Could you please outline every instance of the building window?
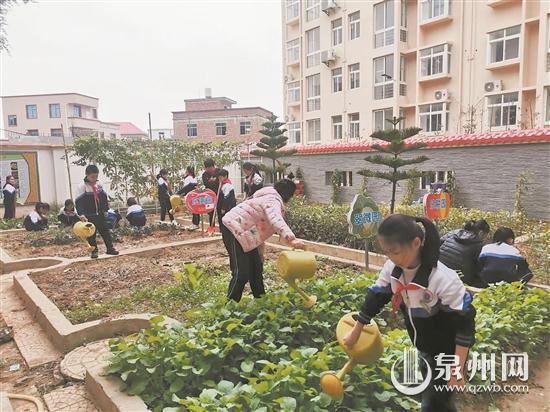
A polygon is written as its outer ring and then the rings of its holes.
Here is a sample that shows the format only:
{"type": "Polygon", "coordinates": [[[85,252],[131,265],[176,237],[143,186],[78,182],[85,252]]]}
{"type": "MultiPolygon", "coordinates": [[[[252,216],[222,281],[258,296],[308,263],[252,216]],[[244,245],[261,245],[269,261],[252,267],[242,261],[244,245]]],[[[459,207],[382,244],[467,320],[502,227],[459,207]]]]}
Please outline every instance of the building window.
{"type": "Polygon", "coordinates": [[[82,117],[82,109],[80,105],[74,105],[73,109],[73,113],[74,117],[78,117],[78,118],[82,117]]]}
{"type": "Polygon", "coordinates": [[[420,127],[426,132],[442,132],[447,130],[448,124],[448,116],[449,116],[447,103],[433,103],[435,104],[430,104],[419,106],[419,113],[420,127]]]}
{"type": "MultiPolygon", "coordinates": [[[[51,136],[55,136],[59,137],[63,136],[63,134],[62,129],[58,128],[55,128],[50,130],[50,134],[51,136]]],[[[101,137],[103,137],[102,135],[101,137]]]]}
{"type": "Polygon", "coordinates": [[[13,127],[17,126],[17,116],[15,115],[8,115],[8,126],[13,127]]]}
{"type": "Polygon", "coordinates": [[[448,44],[444,44],[421,50],[420,51],[420,63],[421,77],[429,77],[444,74],[448,74],[450,71],[450,51],[449,53],[450,45],[448,44]]]}
{"type": "Polygon", "coordinates": [[[306,0],[306,21],[310,21],[319,18],[321,9],[321,1],[319,0],[306,0]]]}
{"type": "Polygon", "coordinates": [[[545,123],[546,125],[550,124],[550,87],[545,87],[545,100],[546,98],[545,105],[545,123]]]}
{"type": "Polygon", "coordinates": [[[400,0],[400,13],[401,11],[400,18],[400,41],[405,42],[407,42],[407,0],[400,0]]]}
{"type": "Polygon", "coordinates": [[[298,38],[287,42],[287,63],[289,64],[297,62],[299,62],[300,58],[300,39],[298,38]]]}
{"type": "Polygon", "coordinates": [[[298,0],[286,0],[286,21],[290,21],[298,17],[299,16],[300,8],[300,1],[298,0]]]}
{"type": "Polygon", "coordinates": [[[321,28],[317,27],[313,29],[306,32],[306,52],[307,68],[312,67],[320,64],[320,29],[321,28]]]}
{"type": "Polygon", "coordinates": [[[374,6],[374,38],[375,48],[386,46],[394,44],[394,4],[393,0],[387,0],[374,6]]]}
{"type": "Polygon", "coordinates": [[[359,113],[353,113],[348,115],[349,131],[349,137],[353,139],[359,139],[360,137],[360,122],[359,113]]]}
{"type": "Polygon", "coordinates": [[[338,18],[340,19],[333,20],[331,23],[332,33],[332,46],[336,46],[341,44],[343,39],[342,18],[338,18]]]}
{"type": "Polygon", "coordinates": [[[374,111],[374,130],[378,131],[383,130],[389,130],[393,129],[393,124],[386,120],[393,120],[393,108],[383,109],[374,111]]]}
{"type": "Polygon", "coordinates": [[[517,116],[518,92],[513,93],[508,93],[490,96],[488,98],[488,105],[487,105],[491,127],[516,126],[517,116]]]}
{"type": "Polygon", "coordinates": [[[298,81],[294,81],[296,82],[291,82],[287,84],[287,95],[288,103],[299,103],[301,98],[300,95],[300,82],[298,81]]]}
{"type": "MultiPolygon", "coordinates": [[[[350,171],[340,171],[340,182],[339,186],[342,187],[351,187],[353,184],[353,173],[350,171]]],[[[328,172],[325,172],[325,185],[329,186],[332,185],[332,181],[334,173],[334,172],[330,171],[326,171],[328,172]]]]}
{"type": "Polygon", "coordinates": [[[29,136],[39,136],[39,132],[38,129],[28,129],[26,134],[29,136]]]}
{"type": "Polygon", "coordinates": [[[360,37],[360,12],[358,11],[349,15],[349,24],[350,36],[350,40],[356,39],[356,38],[360,37]]]}
{"type": "Polygon", "coordinates": [[[389,98],[393,98],[393,55],[389,55],[374,59],[374,99],[377,100],[389,98]]]}
{"type": "Polygon", "coordinates": [[[422,21],[426,21],[450,15],[450,0],[422,0],[422,21]]]}
{"type": "Polygon", "coordinates": [[[50,118],[59,118],[61,117],[60,104],[49,104],[49,110],[50,118]]]}
{"type": "Polygon", "coordinates": [[[336,116],[332,116],[332,136],[334,140],[342,140],[343,136],[343,124],[342,117],[343,116],[340,115],[336,116]]]}
{"type": "Polygon", "coordinates": [[[96,108],[92,108],[92,118],[97,119],[97,110],[96,108]]]}
{"type": "Polygon", "coordinates": [[[27,119],[37,119],[37,106],[35,105],[26,105],[26,115],[27,119]]]}
{"type": "Polygon", "coordinates": [[[308,143],[317,143],[321,141],[320,120],[321,119],[313,119],[307,121],[307,128],[308,136],[307,134],[308,143]]]}
{"type": "Polygon", "coordinates": [[[216,135],[219,136],[225,136],[226,134],[226,123],[216,123],[216,135]]]}
{"type": "Polygon", "coordinates": [[[251,122],[249,121],[243,121],[245,122],[240,122],[240,134],[243,135],[247,135],[251,133],[251,122]]]}
{"type": "Polygon", "coordinates": [[[306,77],[307,91],[307,111],[313,111],[320,110],[320,105],[321,101],[320,97],[321,93],[320,88],[320,74],[310,76],[306,77]]]}
{"type": "Polygon", "coordinates": [[[297,144],[301,143],[301,126],[300,122],[292,122],[294,123],[289,123],[287,124],[288,128],[289,139],[290,143],[294,143],[297,144]]]}
{"type": "Polygon", "coordinates": [[[110,138],[116,139],[114,138],[116,138],[116,134],[114,133],[110,133],[110,138]]]}
{"type": "Polygon", "coordinates": [[[360,64],[358,63],[354,63],[356,64],[348,65],[349,69],[350,89],[360,88],[360,64]]]}
{"type": "Polygon", "coordinates": [[[332,91],[333,93],[340,92],[343,90],[343,73],[342,68],[337,68],[332,70],[332,91]]]}
{"type": "Polygon", "coordinates": [[[419,180],[419,189],[423,190],[430,189],[430,185],[437,182],[440,183],[447,183],[450,177],[454,175],[454,171],[426,171],[428,172],[423,172],[423,176],[419,180]]]}
{"type": "Polygon", "coordinates": [[[400,57],[400,74],[399,95],[401,96],[405,96],[407,95],[406,74],[406,62],[405,58],[402,54],[400,57]]]}
{"type": "Polygon", "coordinates": [[[518,58],[519,54],[520,29],[520,25],[515,26],[489,33],[489,55],[490,63],[495,63],[518,58]]]}
{"type": "Polygon", "coordinates": [[[159,131],[158,134],[158,138],[161,140],[165,138],[165,133],[163,131],[159,131]]]}
{"type": "Polygon", "coordinates": [[[197,124],[187,124],[187,136],[190,137],[197,137],[198,133],[197,126],[197,124]]]}

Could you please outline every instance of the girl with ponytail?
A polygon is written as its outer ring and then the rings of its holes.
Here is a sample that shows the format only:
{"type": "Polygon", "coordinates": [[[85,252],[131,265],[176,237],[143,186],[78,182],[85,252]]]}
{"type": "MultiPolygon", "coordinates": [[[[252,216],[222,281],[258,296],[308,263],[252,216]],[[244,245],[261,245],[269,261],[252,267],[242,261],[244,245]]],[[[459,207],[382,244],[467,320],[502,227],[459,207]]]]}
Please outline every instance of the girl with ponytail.
{"type": "Polygon", "coordinates": [[[379,314],[383,307],[391,301],[394,314],[398,309],[403,313],[410,338],[426,362],[419,361],[424,367],[429,366],[432,370],[432,382],[422,394],[422,412],[429,411],[443,412],[456,410],[453,403],[451,387],[464,385],[465,365],[469,348],[475,343],[475,308],[471,305],[472,297],[466,290],[457,273],[439,262],[439,235],[435,226],[428,218],[394,214],[384,219],[378,228],[378,240],[388,258],[376,282],[368,288],[365,300],[356,318],[356,325],[344,340],[346,345],[351,348],[357,341],[364,325],[369,324],[372,318],[379,314]],[[445,381],[444,376],[436,379],[436,356],[457,355],[458,364],[453,370],[449,382],[445,381]],[[441,384],[442,390],[434,389],[441,384]]]}

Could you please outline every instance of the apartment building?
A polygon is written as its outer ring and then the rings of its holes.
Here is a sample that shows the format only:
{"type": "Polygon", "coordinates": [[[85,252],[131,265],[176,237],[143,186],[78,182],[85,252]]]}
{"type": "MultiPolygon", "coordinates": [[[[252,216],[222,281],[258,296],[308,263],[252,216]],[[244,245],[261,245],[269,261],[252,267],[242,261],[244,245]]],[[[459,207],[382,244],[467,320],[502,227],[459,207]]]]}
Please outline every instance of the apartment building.
{"type": "Polygon", "coordinates": [[[56,94],[47,94],[6,96],[2,96],[2,114],[5,133],[16,135],[43,136],[67,136],[71,137],[86,136],[95,136],[103,138],[116,138],[120,137],[118,124],[98,120],[99,99],[78,93],[58,93],[56,94]]]}
{"type": "Polygon", "coordinates": [[[543,127],[550,124],[550,2],[534,0],[388,0],[384,1],[316,0],[283,0],[282,4],[283,32],[284,113],[291,142],[301,144],[331,143],[360,139],[368,140],[373,131],[393,127],[385,119],[400,116],[405,119],[399,126],[419,126],[424,135],[445,135],[543,127]]]}
{"type": "Polygon", "coordinates": [[[238,102],[226,97],[211,97],[211,89],[206,89],[205,98],[189,99],[185,100],[185,111],[173,111],[173,121],[174,137],[191,142],[218,142],[222,141],[250,143],[259,141],[262,136],[259,132],[263,125],[274,113],[260,107],[252,107],[236,108],[232,106],[238,102]]]}

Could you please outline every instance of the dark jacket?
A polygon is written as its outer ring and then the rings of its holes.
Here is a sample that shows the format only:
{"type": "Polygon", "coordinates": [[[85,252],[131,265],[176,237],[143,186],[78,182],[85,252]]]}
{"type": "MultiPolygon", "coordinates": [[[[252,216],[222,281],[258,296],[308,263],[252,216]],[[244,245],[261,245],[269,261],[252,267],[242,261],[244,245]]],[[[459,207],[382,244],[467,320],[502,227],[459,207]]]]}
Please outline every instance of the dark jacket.
{"type": "Polygon", "coordinates": [[[169,202],[171,194],[172,195],[173,194],[168,185],[167,181],[165,180],[160,176],[158,178],[158,198],[160,202],[164,201],[169,202]]]}
{"type": "Polygon", "coordinates": [[[109,229],[114,229],[118,227],[119,222],[122,218],[118,210],[110,209],[109,209],[107,213],[106,220],[106,224],[109,229]]]}
{"type": "Polygon", "coordinates": [[[478,259],[483,245],[482,241],[476,233],[462,229],[458,229],[448,233],[441,238],[440,255],[439,260],[445,265],[453,270],[461,272],[463,276],[463,282],[474,287],[484,287],[484,283],[479,277],[478,259]]]}
{"type": "Polygon", "coordinates": [[[185,196],[186,195],[197,187],[197,181],[195,177],[191,176],[186,176],[183,183],[184,186],[176,193],[181,196],[185,196]]]}
{"type": "Polygon", "coordinates": [[[61,208],[61,209],[57,217],[61,225],[66,226],[72,226],[80,220],[79,216],[77,215],[76,211],[70,212],[72,211],[68,211],[64,208],[61,208]]]}
{"type": "Polygon", "coordinates": [[[252,197],[254,193],[262,188],[263,188],[263,179],[259,173],[254,173],[249,177],[245,178],[244,186],[244,190],[246,197],[247,198],[252,197]]]}
{"type": "Polygon", "coordinates": [[[131,226],[140,227],[145,226],[146,222],[146,217],[143,208],[138,204],[128,207],[126,218],[131,226]]]}
{"type": "Polygon", "coordinates": [[[218,177],[219,169],[216,169],[213,174],[207,171],[204,171],[202,175],[202,180],[205,187],[213,191],[216,193],[218,192],[219,184],[219,179],[218,177]],[[216,178],[216,180],[212,181],[212,182],[208,180],[212,177],[216,178]]]}
{"type": "Polygon", "coordinates": [[[5,213],[4,215],[4,219],[15,218],[16,198],[17,193],[15,187],[8,183],[3,186],[3,201],[5,213]]]}
{"type": "Polygon", "coordinates": [[[230,181],[226,181],[222,186],[220,190],[219,198],[217,202],[217,210],[218,220],[221,227],[223,224],[222,219],[231,209],[235,207],[237,203],[233,185],[230,181]]]}
{"type": "Polygon", "coordinates": [[[37,211],[34,210],[25,217],[23,222],[24,226],[27,231],[40,231],[48,229],[48,219],[41,216],[37,211]]]}
{"type": "Polygon", "coordinates": [[[531,272],[526,259],[522,257],[518,249],[511,245],[502,242],[489,244],[483,247],[479,258],[480,266],[480,278],[488,284],[503,281],[510,283],[519,280],[531,272]]]}
{"type": "MultiPolygon", "coordinates": [[[[426,266],[420,266],[413,280],[409,283],[418,286],[413,290],[400,291],[402,298],[399,308],[404,316],[407,329],[412,342],[416,342],[416,346],[420,351],[425,352],[433,356],[440,353],[455,354],[455,345],[470,347],[475,343],[475,307],[471,304],[472,296],[467,291],[455,272],[439,263],[437,268],[432,269],[426,266]]],[[[375,284],[369,287],[364,302],[357,317],[358,321],[363,324],[368,324],[392,298],[399,288],[405,284],[403,270],[388,260],[385,264],[375,284]]]]}
{"type": "Polygon", "coordinates": [[[75,205],[78,216],[91,216],[104,215],[109,210],[108,197],[106,192],[98,181],[96,184],[98,195],[98,200],[96,200],[94,194],[92,186],[85,178],[77,188],[75,195],[75,205]]]}

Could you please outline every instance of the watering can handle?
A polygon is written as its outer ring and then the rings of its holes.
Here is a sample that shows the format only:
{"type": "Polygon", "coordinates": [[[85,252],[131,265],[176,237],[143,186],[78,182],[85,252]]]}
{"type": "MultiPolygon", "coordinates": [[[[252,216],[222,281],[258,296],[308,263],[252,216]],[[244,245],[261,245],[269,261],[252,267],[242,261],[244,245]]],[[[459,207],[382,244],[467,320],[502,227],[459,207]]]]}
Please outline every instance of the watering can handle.
{"type": "MultiPolygon", "coordinates": [[[[368,325],[363,325],[362,332],[369,334],[375,334],[375,332],[371,329],[373,328],[369,328],[370,324],[368,325]]],[[[352,327],[356,326],[355,325],[354,321],[347,318],[343,320],[344,323],[352,327]]]]}

